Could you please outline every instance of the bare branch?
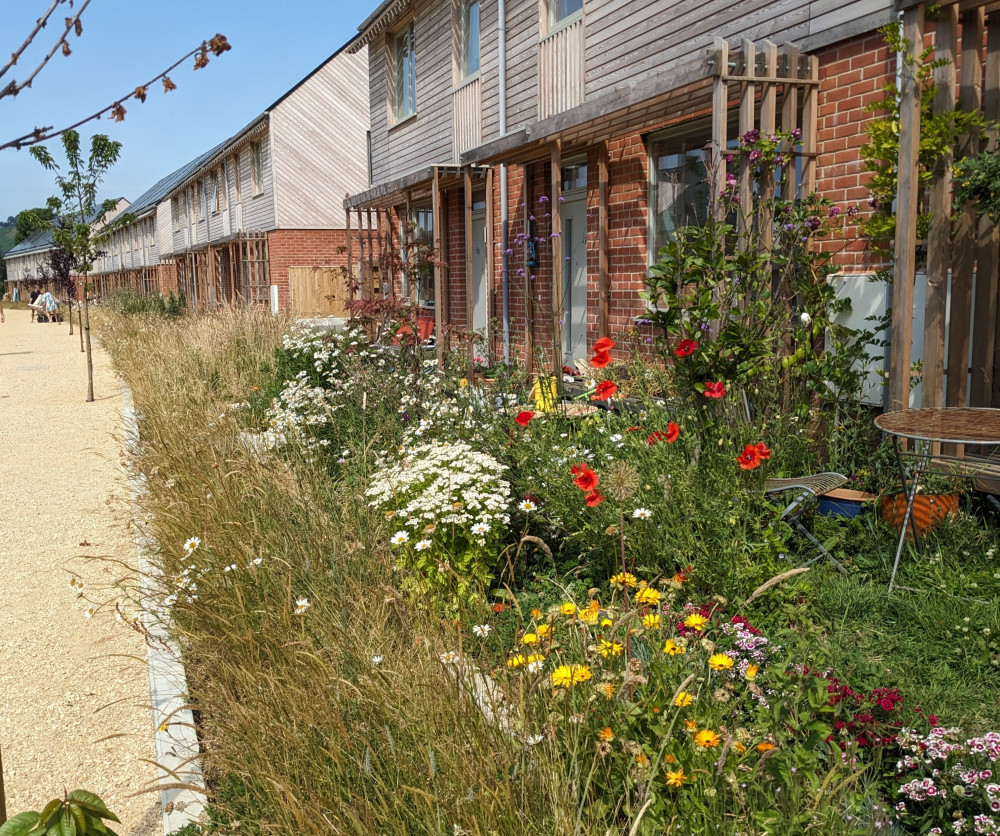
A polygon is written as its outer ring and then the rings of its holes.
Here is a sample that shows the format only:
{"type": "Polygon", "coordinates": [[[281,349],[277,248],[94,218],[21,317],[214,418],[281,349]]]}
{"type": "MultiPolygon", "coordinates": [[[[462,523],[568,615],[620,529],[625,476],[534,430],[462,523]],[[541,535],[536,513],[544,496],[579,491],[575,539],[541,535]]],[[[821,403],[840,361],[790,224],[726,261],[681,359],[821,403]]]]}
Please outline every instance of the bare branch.
{"type": "MultiPolygon", "coordinates": [[[[30,87],[34,79],[47,64],[59,48],[63,46],[63,55],[69,55],[68,41],[66,39],[69,32],[77,27],[81,15],[92,0],[85,0],[74,16],[65,19],[66,26],[62,34],[32,73],[22,82],[12,81],[6,88],[0,89],[0,98],[7,96],[16,95],[25,88],[30,87]]],[[[63,0],[56,0],[62,3],[63,0]]]]}
{"type": "Polygon", "coordinates": [[[4,143],[0,143],[0,151],[9,148],[24,148],[59,136],[110,113],[115,121],[122,121],[126,112],[122,103],[134,98],[145,102],[146,89],[162,79],[165,93],[177,87],[169,78],[169,73],[192,56],[196,56],[195,70],[208,63],[207,53],[211,52],[217,57],[231,48],[227,40],[222,34],[217,34],[212,38],[202,42],[198,47],[190,51],[169,67],[146,83],[135,88],[120,98],[93,114],[58,130],[51,126],[39,128],[23,136],[4,143]]]}
{"type": "Polygon", "coordinates": [[[7,64],[0,69],[0,78],[10,70],[16,63],[25,50],[33,41],[41,29],[45,27],[49,19],[59,5],[68,1],[66,0],[53,0],[52,4],[42,17],[37,20],[34,30],[30,33],[22,46],[13,53],[7,64]]]}

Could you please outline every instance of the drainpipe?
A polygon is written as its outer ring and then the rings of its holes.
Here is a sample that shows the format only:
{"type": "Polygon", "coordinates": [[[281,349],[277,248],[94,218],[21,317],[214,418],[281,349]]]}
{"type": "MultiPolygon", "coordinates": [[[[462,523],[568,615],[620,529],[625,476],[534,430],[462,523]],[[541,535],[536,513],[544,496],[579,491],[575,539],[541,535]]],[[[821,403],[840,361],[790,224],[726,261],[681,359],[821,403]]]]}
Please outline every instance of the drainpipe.
{"type": "MultiPolygon", "coordinates": [[[[504,363],[509,364],[511,359],[510,324],[510,292],[509,269],[509,220],[508,175],[507,165],[503,162],[500,167],[502,270],[502,306],[503,352],[504,363]]],[[[498,47],[499,131],[501,137],[507,134],[506,39],[506,19],[505,0],[498,0],[498,28],[499,42],[498,47]]]]}

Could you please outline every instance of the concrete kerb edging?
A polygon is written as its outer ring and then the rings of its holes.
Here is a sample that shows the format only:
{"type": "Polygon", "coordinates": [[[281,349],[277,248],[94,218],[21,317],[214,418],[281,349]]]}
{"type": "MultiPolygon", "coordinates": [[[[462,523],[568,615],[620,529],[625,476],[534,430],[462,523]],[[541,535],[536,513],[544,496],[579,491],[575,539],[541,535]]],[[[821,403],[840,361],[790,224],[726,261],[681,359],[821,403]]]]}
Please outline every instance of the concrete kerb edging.
{"type": "MultiPolygon", "coordinates": [[[[160,797],[164,835],[203,818],[205,784],[198,757],[200,751],[191,710],[187,706],[187,681],[179,650],[171,640],[168,633],[169,613],[157,599],[153,581],[159,572],[151,558],[157,544],[146,533],[146,525],[141,515],[138,501],[145,491],[144,479],[135,467],[130,466],[130,487],[141,590],[142,621],[147,632],[147,651],[156,758],[160,773],[157,777],[158,782],[189,785],[191,789],[175,787],[161,790],[160,797]]],[[[140,439],[132,395],[128,386],[122,383],[124,429],[126,433],[126,449],[130,462],[134,462],[140,452],[140,439]]]]}

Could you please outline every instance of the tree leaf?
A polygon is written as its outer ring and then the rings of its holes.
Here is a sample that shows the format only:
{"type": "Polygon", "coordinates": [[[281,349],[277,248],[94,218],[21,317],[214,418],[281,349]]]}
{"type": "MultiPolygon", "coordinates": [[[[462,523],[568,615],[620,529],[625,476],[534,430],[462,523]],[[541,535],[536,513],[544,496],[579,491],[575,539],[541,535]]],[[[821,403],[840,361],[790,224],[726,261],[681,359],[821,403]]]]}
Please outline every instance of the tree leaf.
{"type": "Polygon", "coordinates": [[[69,805],[69,811],[79,833],[84,834],[88,833],[88,823],[85,814],[79,805],[71,802],[69,805]]]}
{"type": "Polygon", "coordinates": [[[39,812],[29,811],[17,815],[7,820],[7,822],[0,827],[0,836],[25,836],[40,820],[39,812]]]}
{"type": "Polygon", "coordinates": [[[44,825],[52,815],[60,806],[62,802],[57,798],[50,801],[45,807],[40,815],[40,822],[44,825]]]}
{"type": "Polygon", "coordinates": [[[73,817],[67,810],[63,809],[60,814],[59,822],[60,826],[56,833],[60,836],[77,836],[77,829],[75,821],[73,817]]]}
{"type": "Polygon", "coordinates": [[[96,795],[84,790],[77,789],[68,794],[68,799],[76,803],[85,811],[91,812],[101,818],[110,820],[116,822],[121,822],[114,814],[110,812],[104,802],[96,795]]]}

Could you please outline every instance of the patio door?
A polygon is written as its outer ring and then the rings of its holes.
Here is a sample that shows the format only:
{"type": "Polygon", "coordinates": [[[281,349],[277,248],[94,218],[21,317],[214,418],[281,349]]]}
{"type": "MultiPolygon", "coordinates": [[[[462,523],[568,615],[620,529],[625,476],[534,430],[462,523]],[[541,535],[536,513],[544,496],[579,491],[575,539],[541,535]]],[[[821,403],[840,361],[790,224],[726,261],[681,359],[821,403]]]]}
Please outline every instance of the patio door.
{"type": "Polygon", "coordinates": [[[576,359],[587,356],[586,334],[587,318],[587,220],[586,189],[565,192],[562,207],[562,244],[563,266],[562,289],[562,328],[563,362],[572,365],[576,359]]]}
{"type": "Polygon", "coordinates": [[[474,211],[472,215],[472,270],[471,281],[473,300],[473,314],[472,329],[478,332],[485,333],[488,327],[489,315],[489,290],[487,286],[486,218],[485,211],[474,211]]]}

